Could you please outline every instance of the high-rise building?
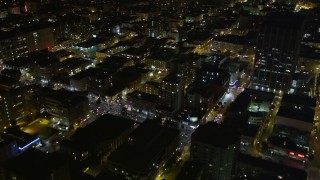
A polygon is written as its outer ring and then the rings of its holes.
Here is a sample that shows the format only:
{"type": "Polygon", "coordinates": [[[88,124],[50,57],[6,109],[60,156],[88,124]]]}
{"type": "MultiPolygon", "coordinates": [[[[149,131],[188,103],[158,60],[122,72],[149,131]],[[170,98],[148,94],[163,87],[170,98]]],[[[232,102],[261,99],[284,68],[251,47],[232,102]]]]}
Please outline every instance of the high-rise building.
{"type": "Polygon", "coordinates": [[[290,90],[292,76],[296,68],[304,24],[304,18],[302,15],[286,12],[269,13],[265,21],[260,30],[256,49],[255,62],[255,71],[252,78],[251,87],[256,89],[260,89],[264,91],[272,91],[274,92],[279,90],[286,91],[290,90]]]}

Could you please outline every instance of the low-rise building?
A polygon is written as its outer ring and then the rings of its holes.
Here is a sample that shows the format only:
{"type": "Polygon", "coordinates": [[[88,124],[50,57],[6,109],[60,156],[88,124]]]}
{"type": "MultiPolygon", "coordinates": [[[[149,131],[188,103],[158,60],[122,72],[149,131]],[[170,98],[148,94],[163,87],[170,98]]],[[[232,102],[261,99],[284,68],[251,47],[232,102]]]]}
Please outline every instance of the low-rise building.
{"type": "Polygon", "coordinates": [[[156,95],[154,95],[146,93],[139,91],[135,91],[131,93],[128,93],[127,96],[127,107],[128,113],[136,114],[141,113],[147,118],[152,117],[154,116],[156,108],[156,104],[158,103],[159,99],[160,98],[156,95]]]}
{"type": "Polygon", "coordinates": [[[107,114],[100,117],[90,124],[84,127],[80,127],[76,130],[75,134],[71,136],[70,140],[65,140],[61,142],[61,152],[65,153],[72,157],[75,160],[88,163],[92,162],[92,160],[100,160],[102,161],[120,145],[127,140],[127,136],[133,129],[134,122],[131,120],[116,116],[107,114]]]}
{"type": "Polygon", "coordinates": [[[249,179],[297,179],[306,180],[307,178],[307,173],[303,170],[298,169],[289,167],[288,166],[263,159],[246,155],[240,153],[238,156],[237,161],[236,175],[235,178],[240,180],[249,179]]]}
{"type": "Polygon", "coordinates": [[[0,175],[1,179],[6,180],[19,179],[17,180],[28,179],[32,179],[55,180],[71,180],[69,163],[65,157],[58,154],[48,154],[35,149],[30,149],[25,152],[17,157],[7,162],[1,166],[0,171],[0,175]],[[31,168],[25,168],[29,166],[31,168]]]}
{"type": "Polygon", "coordinates": [[[109,156],[107,163],[107,167],[109,171],[117,173],[124,177],[128,179],[141,179],[146,180],[156,178],[157,174],[162,172],[164,165],[173,154],[178,146],[179,142],[179,130],[163,126],[151,121],[152,120],[148,120],[143,123],[129,135],[129,141],[120,146],[120,147],[109,156]]]}
{"type": "Polygon", "coordinates": [[[235,172],[235,164],[238,150],[239,146],[239,136],[235,129],[224,124],[220,125],[214,122],[210,122],[206,124],[199,126],[192,135],[191,143],[190,156],[190,160],[194,161],[196,164],[200,164],[202,167],[202,171],[201,178],[206,179],[213,179],[220,180],[224,179],[231,180],[235,172]]]}

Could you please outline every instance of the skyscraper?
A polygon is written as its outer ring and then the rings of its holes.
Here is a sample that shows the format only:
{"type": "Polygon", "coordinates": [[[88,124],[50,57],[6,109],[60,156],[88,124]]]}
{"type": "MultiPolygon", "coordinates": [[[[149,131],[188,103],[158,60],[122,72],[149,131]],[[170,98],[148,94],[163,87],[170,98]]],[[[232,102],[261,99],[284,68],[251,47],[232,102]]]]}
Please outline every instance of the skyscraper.
{"type": "Polygon", "coordinates": [[[286,12],[269,13],[265,21],[260,30],[256,49],[255,64],[255,69],[250,86],[256,89],[260,89],[266,91],[272,91],[274,92],[279,90],[288,91],[291,84],[292,75],[295,70],[298,58],[304,25],[304,17],[298,14],[286,12]]]}

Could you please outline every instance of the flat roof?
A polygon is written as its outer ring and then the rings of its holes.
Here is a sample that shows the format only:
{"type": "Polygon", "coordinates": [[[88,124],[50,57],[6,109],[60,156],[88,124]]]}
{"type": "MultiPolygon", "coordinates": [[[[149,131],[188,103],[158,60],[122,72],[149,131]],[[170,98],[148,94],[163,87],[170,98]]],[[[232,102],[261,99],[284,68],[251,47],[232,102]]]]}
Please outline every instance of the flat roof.
{"type": "Polygon", "coordinates": [[[180,131],[176,129],[160,125],[150,120],[146,120],[131,133],[129,142],[122,145],[110,155],[108,159],[112,162],[119,164],[123,167],[135,170],[139,172],[149,172],[154,163],[156,163],[163,160],[161,155],[165,150],[175,139],[179,137],[180,131]],[[156,157],[161,159],[155,159],[156,157]]]}
{"type": "Polygon", "coordinates": [[[161,84],[160,83],[153,81],[147,81],[145,84],[157,87],[161,84]]]}
{"type": "Polygon", "coordinates": [[[5,39],[7,39],[18,36],[30,33],[31,32],[37,31],[41,29],[51,28],[49,24],[50,23],[39,23],[39,24],[26,27],[27,26],[12,29],[9,31],[0,31],[0,40],[5,39]]]}
{"type": "Polygon", "coordinates": [[[42,139],[47,139],[53,135],[59,132],[59,131],[50,127],[49,128],[50,122],[50,121],[46,119],[42,118],[39,118],[30,123],[26,126],[21,128],[21,130],[27,133],[38,137],[42,139]]]}
{"type": "Polygon", "coordinates": [[[71,96],[77,94],[74,92],[72,92],[64,89],[54,90],[50,88],[46,87],[42,87],[38,93],[40,95],[46,98],[50,98],[55,100],[63,102],[64,101],[70,98],[71,96]]]}
{"type": "Polygon", "coordinates": [[[175,58],[176,56],[177,58],[177,55],[174,50],[165,48],[162,48],[157,51],[152,52],[147,58],[147,59],[151,59],[156,60],[167,62],[175,58]]]}
{"type": "Polygon", "coordinates": [[[242,92],[242,93],[250,95],[251,97],[255,97],[263,101],[271,103],[272,102],[273,102],[275,95],[275,94],[271,92],[267,92],[253,89],[247,88],[242,92]]]}
{"type": "Polygon", "coordinates": [[[124,66],[124,64],[128,63],[131,60],[125,57],[115,56],[109,56],[111,57],[107,57],[102,61],[104,62],[98,63],[96,67],[104,69],[114,69],[118,70],[120,68],[124,66]]]}
{"type": "Polygon", "coordinates": [[[88,77],[88,73],[86,71],[82,71],[70,77],[70,79],[79,80],[81,80],[88,77]]]}
{"type": "Polygon", "coordinates": [[[305,171],[298,169],[290,167],[270,161],[244,154],[240,153],[239,153],[237,157],[237,161],[246,165],[249,165],[253,167],[258,169],[262,169],[264,171],[256,171],[257,173],[261,172],[265,172],[257,175],[259,175],[259,176],[268,174],[269,176],[273,176],[272,179],[278,179],[280,175],[281,176],[285,179],[299,179],[304,180],[307,178],[307,174],[305,171]]]}
{"type": "Polygon", "coordinates": [[[16,79],[2,75],[0,75],[0,89],[2,90],[6,90],[9,86],[10,90],[11,88],[13,89],[20,85],[21,83],[16,79]],[[6,88],[5,89],[1,88],[1,86],[6,88]]]}
{"type": "Polygon", "coordinates": [[[207,84],[205,85],[201,83],[193,83],[189,85],[187,91],[188,89],[188,94],[199,94],[203,97],[209,98],[209,97],[213,95],[215,91],[214,90],[213,88],[209,88],[211,87],[207,84]]]}
{"type": "Polygon", "coordinates": [[[287,104],[296,105],[304,106],[314,108],[316,107],[316,98],[307,97],[307,96],[298,95],[288,94],[284,94],[282,98],[282,104],[287,103],[287,104]]]}
{"type": "Polygon", "coordinates": [[[30,145],[28,144],[32,144],[32,142],[37,141],[38,138],[37,137],[24,132],[17,128],[10,127],[4,130],[5,136],[14,139],[16,141],[19,148],[24,149],[30,145]]]}
{"type": "Polygon", "coordinates": [[[181,80],[177,75],[178,74],[171,73],[169,74],[165,77],[163,78],[162,82],[174,83],[178,83],[182,81],[181,80]]]}
{"type": "Polygon", "coordinates": [[[131,93],[126,94],[128,95],[126,96],[136,99],[140,99],[146,101],[153,102],[157,102],[159,101],[159,97],[156,95],[150,94],[143,92],[139,91],[135,91],[131,93]]]}
{"type": "Polygon", "coordinates": [[[84,64],[89,63],[91,63],[91,61],[83,59],[77,58],[71,57],[73,58],[69,58],[61,62],[62,63],[64,67],[72,68],[77,67],[84,64]]]}
{"type": "Polygon", "coordinates": [[[247,108],[251,100],[250,96],[249,95],[245,93],[240,93],[242,94],[239,94],[235,100],[230,105],[227,109],[227,112],[239,113],[239,112],[243,113],[247,108]]]}
{"type": "Polygon", "coordinates": [[[117,71],[117,69],[113,68],[106,69],[102,68],[90,68],[85,71],[84,71],[87,76],[94,77],[98,79],[104,79],[104,80],[109,77],[109,76],[117,71]]]}
{"type": "Polygon", "coordinates": [[[132,48],[127,49],[120,53],[122,54],[126,54],[136,56],[143,56],[150,52],[146,47],[142,47],[136,48],[132,47],[132,48]]]}
{"type": "Polygon", "coordinates": [[[237,141],[238,141],[240,136],[234,128],[223,123],[222,124],[218,124],[214,122],[208,122],[207,124],[201,125],[196,129],[192,135],[192,142],[200,142],[205,144],[209,144],[215,147],[223,148],[224,149],[228,147],[230,145],[235,145],[237,141]]]}
{"type": "Polygon", "coordinates": [[[73,97],[72,97],[68,99],[67,99],[63,102],[62,102],[61,106],[64,107],[68,108],[69,107],[73,107],[79,104],[80,103],[85,102],[83,101],[88,101],[88,98],[84,96],[77,96],[73,97]]]}
{"type": "Polygon", "coordinates": [[[48,154],[32,148],[33,149],[29,149],[22,154],[15,158],[9,161],[3,165],[4,169],[18,175],[20,178],[20,176],[26,179],[45,179],[49,178],[52,174],[53,171],[59,167],[63,166],[68,161],[65,157],[61,155],[56,153],[52,154],[48,154]]]}
{"type": "Polygon", "coordinates": [[[320,57],[320,52],[318,52],[318,48],[313,47],[302,44],[301,43],[299,56],[301,57],[314,59],[319,61],[320,57]]]}
{"type": "Polygon", "coordinates": [[[127,67],[121,71],[118,71],[113,77],[115,82],[113,86],[109,88],[105,91],[106,95],[111,96],[113,96],[118,93],[124,89],[132,82],[140,78],[150,70],[143,69],[135,66],[130,66],[128,67],[127,67]]]}
{"type": "Polygon", "coordinates": [[[101,43],[106,42],[106,39],[102,38],[91,38],[89,39],[84,42],[76,44],[75,46],[85,48],[89,48],[100,44],[101,43]]]}
{"type": "MultiPolygon", "coordinates": [[[[28,53],[26,56],[18,58],[17,60],[19,60],[14,64],[20,66],[31,65],[35,64],[41,67],[46,67],[56,63],[58,63],[60,62],[58,58],[54,55],[54,53],[47,51],[49,50],[43,49],[45,50],[41,50],[33,52],[28,53]]],[[[16,61],[15,59],[14,61],[16,61]]]]}
{"type": "MultiPolygon", "coordinates": [[[[221,74],[219,73],[228,73],[225,69],[219,68],[215,66],[210,64],[206,64],[206,66],[202,66],[199,70],[201,72],[206,73],[207,71],[217,73],[221,74]]],[[[217,76],[219,76],[218,74],[217,76]]]]}
{"type": "Polygon", "coordinates": [[[273,26],[277,27],[288,28],[294,28],[298,29],[302,28],[302,24],[304,23],[304,17],[302,14],[290,12],[288,11],[282,11],[280,12],[273,12],[269,13],[266,17],[265,26],[269,27],[273,27],[273,26]]]}
{"type": "Polygon", "coordinates": [[[68,144],[73,147],[80,150],[87,150],[104,141],[113,140],[118,137],[126,131],[131,128],[133,128],[134,123],[132,120],[109,114],[104,114],[106,115],[101,116],[90,124],[83,128],[78,128],[75,133],[70,137],[71,141],[66,144],[68,144]]]}
{"type": "Polygon", "coordinates": [[[254,138],[256,137],[258,130],[259,132],[259,127],[258,125],[250,124],[245,124],[243,127],[242,131],[242,135],[243,135],[254,138]]]}
{"type": "Polygon", "coordinates": [[[20,57],[13,60],[9,61],[7,61],[3,62],[4,66],[5,65],[16,67],[24,67],[29,65],[33,63],[33,60],[31,58],[27,57],[20,57]]]}
{"type": "Polygon", "coordinates": [[[70,52],[63,49],[64,50],[61,50],[53,52],[53,54],[57,57],[63,57],[75,54],[74,52],[70,52]]]}
{"type": "Polygon", "coordinates": [[[279,110],[278,111],[277,116],[280,116],[289,118],[302,121],[305,122],[310,123],[312,124],[314,120],[315,110],[311,108],[305,107],[301,107],[295,106],[291,105],[293,106],[280,106],[279,110]]]}
{"type": "Polygon", "coordinates": [[[204,30],[206,31],[195,29],[197,30],[193,30],[188,33],[187,42],[194,43],[198,43],[206,40],[213,36],[208,30],[204,30]]]}
{"type": "Polygon", "coordinates": [[[281,148],[286,149],[303,153],[308,153],[308,151],[307,150],[303,148],[298,146],[298,144],[291,139],[287,137],[281,138],[283,137],[276,136],[272,136],[268,138],[268,143],[270,143],[270,144],[281,148]]]}

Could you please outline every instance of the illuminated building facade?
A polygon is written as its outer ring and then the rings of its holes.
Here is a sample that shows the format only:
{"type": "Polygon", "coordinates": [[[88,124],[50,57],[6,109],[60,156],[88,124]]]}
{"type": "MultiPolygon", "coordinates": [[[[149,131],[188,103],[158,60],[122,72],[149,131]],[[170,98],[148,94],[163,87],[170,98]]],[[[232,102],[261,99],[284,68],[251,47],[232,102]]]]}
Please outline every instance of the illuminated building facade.
{"type": "Polygon", "coordinates": [[[18,81],[11,78],[4,76],[0,76],[0,117],[1,121],[6,122],[19,120],[25,116],[25,110],[26,106],[24,90],[23,88],[19,88],[19,83],[18,81]]]}
{"type": "Polygon", "coordinates": [[[1,62],[8,61],[26,54],[29,52],[45,49],[54,45],[54,41],[52,28],[48,27],[34,27],[30,29],[24,29],[14,30],[16,29],[5,31],[0,31],[0,60],[1,62]]]}
{"type": "Polygon", "coordinates": [[[251,87],[256,89],[260,89],[266,91],[274,91],[279,90],[288,91],[291,85],[291,80],[297,64],[304,23],[304,18],[300,15],[288,13],[272,13],[267,16],[266,21],[260,30],[256,49],[255,64],[255,71],[252,78],[251,87]]]}
{"type": "Polygon", "coordinates": [[[2,121],[10,121],[14,120],[15,121],[20,119],[24,117],[25,115],[25,107],[26,105],[24,97],[24,92],[22,88],[18,88],[20,89],[13,89],[8,92],[0,90],[0,97],[1,95],[0,102],[1,108],[0,113],[0,117],[2,121]]]}
{"type": "Polygon", "coordinates": [[[150,94],[155,95],[159,95],[159,83],[151,81],[147,81],[145,84],[144,83],[140,89],[140,91],[150,94]]]}
{"type": "Polygon", "coordinates": [[[164,78],[160,84],[159,89],[159,103],[157,107],[157,112],[160,114],[167,116],[171,116],[178,112],[182,108],[184,96],[184,84],[185,82],[175,74],[170,74],[164,78]]]}
{"type": "Polygon", "coordinates": [[[139,91],[135,91],[131,93],[128,93],[127,96],[127,103],[128,107],[127,108],[130,113],[134,114],[134,112],[136,113],[140,112],[146,116],[147,118],[152,117],[155,112],[156,106],[157,103],[159,99],[157,95],[150,94],[139,91]]]}
{"type": "Polygon", "coordinates": [[[60,123],[68,127],[73,125],[73,124],[78,122],[87,118],[89,111],[88,99],[76,92],[70,92],[66,90],[62,89],[56,91],[46,88],[44,88],[37,92],[36,91],[39,108],[40,113],[46,112],[52,117],[59,119],[60,123]]]}

